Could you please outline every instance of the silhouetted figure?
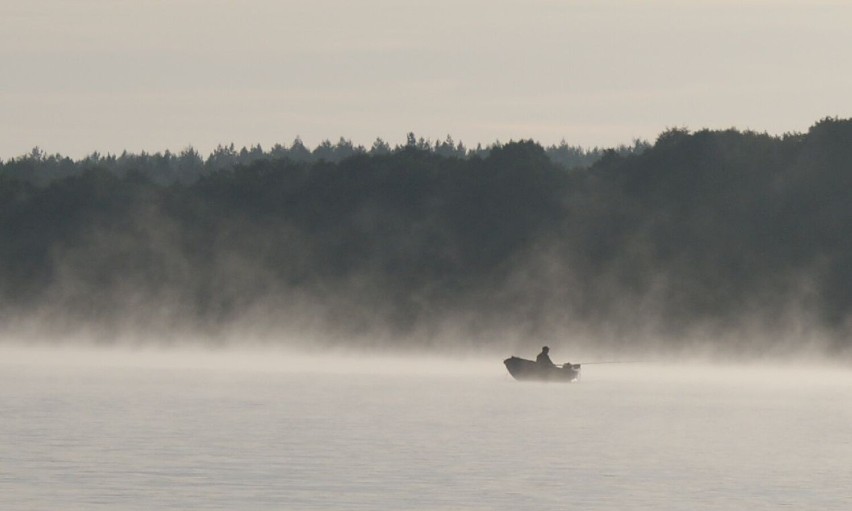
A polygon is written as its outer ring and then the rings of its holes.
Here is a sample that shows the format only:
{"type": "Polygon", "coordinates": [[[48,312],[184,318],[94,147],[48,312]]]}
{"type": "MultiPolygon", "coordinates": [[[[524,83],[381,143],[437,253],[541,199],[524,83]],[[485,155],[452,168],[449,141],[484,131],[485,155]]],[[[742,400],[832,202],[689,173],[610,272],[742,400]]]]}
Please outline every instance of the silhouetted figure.
{"type": "Polygon", "coordinates": [[[554,367],[555,365],[551,360],[548,354],[549,352],[549,346],[543,346],[540,354],[536,358],[536,362],[539,364],[551,367],[554,367]]]}

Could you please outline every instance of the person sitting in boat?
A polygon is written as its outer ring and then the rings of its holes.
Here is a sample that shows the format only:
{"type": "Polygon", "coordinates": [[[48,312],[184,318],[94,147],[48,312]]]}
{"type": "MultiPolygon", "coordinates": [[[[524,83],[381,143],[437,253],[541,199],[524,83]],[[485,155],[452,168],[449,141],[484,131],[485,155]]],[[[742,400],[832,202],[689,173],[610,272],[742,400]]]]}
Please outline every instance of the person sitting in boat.
{"type": "Polygon", "coordinates": [[[546,366],[551,367],[555,367],[555,365],[550,358],[548,354],[549,352],[549,346],[543,346],[540,354],[536,358],[536,363],[546,366]]]}

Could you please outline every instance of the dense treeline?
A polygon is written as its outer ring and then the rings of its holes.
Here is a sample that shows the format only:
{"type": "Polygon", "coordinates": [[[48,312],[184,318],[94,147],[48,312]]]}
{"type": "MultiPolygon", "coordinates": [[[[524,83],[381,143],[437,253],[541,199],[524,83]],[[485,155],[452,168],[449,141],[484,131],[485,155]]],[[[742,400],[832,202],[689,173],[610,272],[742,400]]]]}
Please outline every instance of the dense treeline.
{"type": "Polygon", "coordinates": [[[533,343],[557,334],[587,335],[613,344],[662,339],[681,344],[703,336],[736,346],[757,334],[801,342],[817,334],[844,348],[852,321],[852,200],[852,120],[825,119],[805,133],[777,137],[751,132],[670,129],[643,151],[607,151],[591,166],[564,167],[532,140],[494,146],[485,155],[446,156],[415,143],[380,154],[358,151],[341,160],[264,157],[212,168],[189,179],[164,180],[129,166],[121,174],[101,163],[40,186],[13,173],[0,173],[0,297],[5,325],[39,324],[64,329],[90,325],[164,333],[189,329],[211,334],[230,327],[270,333],[284,331],[339,336],[349,342],[386,336],[419,343],[445,335],[486,342],[501,335],[523,336],[533,343]]]}
{"type": "MultiPolygon", "coordinates": [[[[414,149],[449,158],[484,158],[494,149],[503,146],[499,141],[483,148],[480,143],[474,148],[468,148],[461,142],[456,143],[449,134],[444,140],[433,141],[408,133],[406,144],[392,147],[379,137],[369,149],[341,137],[336,145],[326,140],[313,149],[306,147],[299,137],[289,146],[276,144],[267,152],[259,145],[237,150],[234,145],[220,145],[205,159],[191,146],[178,153],[168,152],[133,154],[125,151],[119,155],[94,153],[78,161],[59,154],[49,154],[37,147],[27,154],[4,162],[0,159],[0,174],[35,184],[44,185],[58,179],[79,175],[92,168],[103,169],[122,177],[129,173],[140,174],[159,184],[192,183],[202,176],[218,171],[251,164],[257,161],[287,159],[293,162],[315,163],[322,162],[338,163],[356,155],[376,156],[397,153],[414,149]]],[[[622,155],[637,154],[647,149],[649,143],[636,139],[631,146],[622,145],[614,149],[607,150],[596,147],[590,149],[568,145],[565,141],[545,148],[545,152],[554,163],[568,169],[589,166],[613,150],[622,155]]]]}

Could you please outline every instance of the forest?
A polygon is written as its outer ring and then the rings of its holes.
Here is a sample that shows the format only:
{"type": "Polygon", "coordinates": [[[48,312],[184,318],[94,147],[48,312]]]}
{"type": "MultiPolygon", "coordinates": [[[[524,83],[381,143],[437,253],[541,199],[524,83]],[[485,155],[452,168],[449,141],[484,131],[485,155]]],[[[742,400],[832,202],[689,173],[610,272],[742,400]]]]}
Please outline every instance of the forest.
{"type": "Polygon", "coordinates": [[[833,350],[848,349],[852,325],[852,120],[825,118],[805,132],[776,136],[749,131],[668,129],[653,142],[604,150],[542,145],[530,140],[468,149],[450,139],[433,143],[410,135],[405,145],[393,147],[378,141],[368,151],[343,140],[311,150],[298,143],[269,150],[220,147],[206,159],[190,148],[178,154],[91,156],[79,161],[34,150],[31,154],[0,163],[0,329],[57,335],[85,331],[108,341],[126,332],[142,332],[168,343],[190,333],[214,342],[246,332],[269,341],[299,336],[337,345],[397,345],[427,347],[446,342],[479,346],[515,339],[534,346],[542,340],[574,338],[609,346],[663,346],[684,350],[704,341],[731,351],[786,349],[819,340],[833,350]]]}

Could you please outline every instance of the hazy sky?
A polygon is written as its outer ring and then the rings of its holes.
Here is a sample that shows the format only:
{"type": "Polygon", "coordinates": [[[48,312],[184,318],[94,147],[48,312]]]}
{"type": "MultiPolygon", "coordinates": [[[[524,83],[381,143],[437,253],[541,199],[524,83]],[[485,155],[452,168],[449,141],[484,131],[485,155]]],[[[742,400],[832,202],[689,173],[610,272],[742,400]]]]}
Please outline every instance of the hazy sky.
{"type": "Polygon", "coordinates": [[[309,146],[342,136],[369,147],[377,136],[399,144],[409,131],[434,140],[449,135],[470,145],[523,138],[587,146],[629,143],[636,137],[653,139],[660,130],[673,126],[752,129],[774,133],[805,130],[821,116],[852,117],[852,1],[677,0],[663,1],[436,0],[431,2],[396,0],[0,0],[0,158],[7,159],[38,147],[77,158],[96,150],[102,152],[179,150],[191,144],[205,154],[218,144],[289,144],[298,134],[309,146]]]}

